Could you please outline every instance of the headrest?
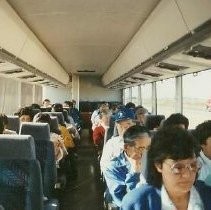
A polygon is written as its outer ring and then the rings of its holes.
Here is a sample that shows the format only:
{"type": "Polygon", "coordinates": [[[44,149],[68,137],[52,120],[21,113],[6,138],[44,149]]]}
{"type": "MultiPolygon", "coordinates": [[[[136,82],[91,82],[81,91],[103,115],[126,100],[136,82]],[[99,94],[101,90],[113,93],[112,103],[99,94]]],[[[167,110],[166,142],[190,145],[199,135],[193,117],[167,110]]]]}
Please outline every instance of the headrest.
{"type": "Polygon", "coordinates": [[[120,110],[115,114],[115,122],[118,122],[126,120],[133,119],[135,118],[134,111],[135,110],[125,108],[120,110]]]}
{"type": "Polygon", "coordinates": [[[51,120],[51,126],[53,130],[57,130],[58,128],[58,118],[55,116],[50,116],[51,120]]]}
{"type": "Polygon", "coordinates": [[[49,123],[35,123],[29,122],[25,122],[21,124],[20,130],[20,134],[31,135],[34,139],[36,141],[49,141],[50,139],[50,128],[48,124],[49,123]]]}
{"type": "Polygon", "coordinates": [[[35,160],[36,158],[35,151],[35,147],[33,137],[28,135],[11,135],[1,134],[0,137],[0,159],[6,159],[11,160],[15,159],[22,160],[35,160]]]}
{"type": "Polygon", "coordinates": [[[64,117],[63,113],[61,112],[43,112],[50,115],[51,116],[57,116],[59,124],[65,124],[64,117]]]}
{"type": "Polygon", "coordinates": [[[8,129],[16,131],[18,134],[19,129],[20,121],[18,116],[12,115],[11,116],[7,116],[8,118],[8,129]]]}

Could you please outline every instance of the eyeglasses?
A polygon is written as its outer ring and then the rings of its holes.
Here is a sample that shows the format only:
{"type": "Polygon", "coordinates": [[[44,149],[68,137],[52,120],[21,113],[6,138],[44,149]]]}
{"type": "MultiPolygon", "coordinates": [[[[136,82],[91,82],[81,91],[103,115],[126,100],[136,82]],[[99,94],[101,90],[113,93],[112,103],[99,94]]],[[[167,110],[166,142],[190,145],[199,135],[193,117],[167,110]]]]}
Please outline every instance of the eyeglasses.
{"type": "Polygon", "coordinates": [[[133,146],[135,149],[136,150],[140,152],[143,152],[144,150],[148,150],[148,147],[139,147],[133,146]]]}
{"type": "Polygon", "coordinates": [[[201,167],[201,166],[200,162],[196,161],[195,161],[191,163],[185,164],[178,162],[174,163],[173,165],[166,162],[163,162],[168,165],[169,165],[172,173],[175,174],[184,174],[186,171],[187,168],[190,172],[197,172],[201,167]]]}

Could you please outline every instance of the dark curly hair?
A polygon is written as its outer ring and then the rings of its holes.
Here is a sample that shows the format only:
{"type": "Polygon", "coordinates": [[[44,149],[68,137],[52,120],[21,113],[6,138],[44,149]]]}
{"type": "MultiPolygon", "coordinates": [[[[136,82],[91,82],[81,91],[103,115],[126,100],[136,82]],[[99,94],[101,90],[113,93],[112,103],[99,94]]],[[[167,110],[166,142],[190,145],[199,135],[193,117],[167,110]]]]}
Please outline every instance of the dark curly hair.
{"type": "Polygon", "coordinates": [[[147,182],[152,185],[156,187],[160,188],[162,184],[162,177],[161,173],[158,172],[155,166],[156,163],[162,165],[163,161],[169,158],[175,160],[180,160],[184,159],[193,158],[194,156],[198,156],[198,152],[193,135],[191,135],[188,131],[181,128],[176,128],[170,127],[168,128],[164,128],[160,130],[154,135],[150,148],[148,152],[147,171],[148,171],[147,176],[147,182]]]}

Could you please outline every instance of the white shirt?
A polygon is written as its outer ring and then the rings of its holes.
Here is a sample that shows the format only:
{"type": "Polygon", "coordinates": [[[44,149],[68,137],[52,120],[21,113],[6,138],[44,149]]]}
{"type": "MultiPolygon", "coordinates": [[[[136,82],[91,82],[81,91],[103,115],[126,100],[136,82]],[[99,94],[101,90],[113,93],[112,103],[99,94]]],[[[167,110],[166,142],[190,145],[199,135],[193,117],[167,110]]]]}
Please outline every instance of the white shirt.
{"type": "Polygon", "coordinates": [[[112,159],[120,155],[120,154],[124,149],[124,142],[123,137],[119,136],[115,137],[113,137],[107,141],[103,148],[102,156],[100,162],[101,170],[102,172],[106,169],[108,164],[109,164],[112,159]]]}
{"type": "MultiPolygon", "coordinates": [[[[188,209],[186,210],[204,210],[203,204],[201,199],[197,191],[193,185],[190,191],[190,196],[188,205],[188,209]]],[[[166,190],[164,186],[162,186],[161,191],[161,210],[176,210],[176,208],[173,203],[170,199],[166,190]]]]}
{"type": "Polygon", "coordinates": [[[200,162],[202,166],[198,173],[198,179],[204,181],[207,185],[211,186],[211,160],[204,155],[203,151],[200,152],[200,157],[199,155],[198,159],[200,162]]]}

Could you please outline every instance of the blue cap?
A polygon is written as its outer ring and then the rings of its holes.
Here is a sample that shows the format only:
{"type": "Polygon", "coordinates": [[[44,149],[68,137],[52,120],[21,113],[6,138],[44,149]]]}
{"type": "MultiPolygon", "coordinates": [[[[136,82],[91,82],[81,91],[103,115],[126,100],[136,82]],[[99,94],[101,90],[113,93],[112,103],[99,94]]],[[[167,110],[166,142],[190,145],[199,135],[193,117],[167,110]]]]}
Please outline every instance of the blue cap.
{"type": "Polygon", "coordinates": [[[129,109],[125,108],[120,110],[116,113],[115,118],[115,122],[123,121],[124,120],[135,119],[135,115],[133,109],[129,109]]]}

